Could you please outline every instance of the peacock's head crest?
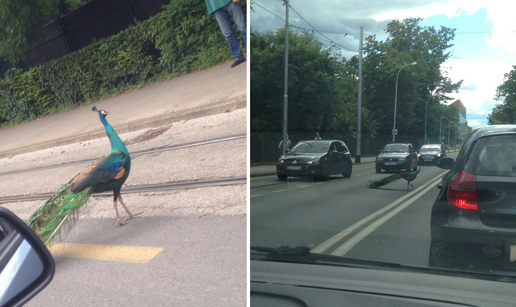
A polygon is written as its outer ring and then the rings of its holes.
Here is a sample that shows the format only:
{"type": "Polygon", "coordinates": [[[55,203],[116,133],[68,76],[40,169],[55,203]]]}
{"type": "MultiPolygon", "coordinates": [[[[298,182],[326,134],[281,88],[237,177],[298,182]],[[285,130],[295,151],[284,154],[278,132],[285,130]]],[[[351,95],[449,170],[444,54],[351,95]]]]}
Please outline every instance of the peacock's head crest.
{"type": "Polygon", "coordinates": [[[108,112],[104,110],[98,110],[94,105],[92,108],[92,111],[98,111],[100,115],[101,114],[104,118],[108,115],[108,112]]]}

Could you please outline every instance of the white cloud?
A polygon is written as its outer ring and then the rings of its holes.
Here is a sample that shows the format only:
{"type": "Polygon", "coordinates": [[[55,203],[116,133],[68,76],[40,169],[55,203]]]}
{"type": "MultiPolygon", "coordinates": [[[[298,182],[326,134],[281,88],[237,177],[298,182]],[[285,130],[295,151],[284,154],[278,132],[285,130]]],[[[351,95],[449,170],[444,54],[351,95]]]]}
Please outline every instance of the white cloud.
{"type": "Polygon", "coordinates": [[[410,17],[416,17],[425,18],[440,15],[444,15],[450,18],[475,14],[480,8],[485,8],[487,12],[486,20],[492,22],[493,26],[491,35],[485,35],[486,44],[491,48],[501,47],[510,53],[516,53],[516,22],[514,22],[514,13],[516,10],[516,1],[510,0],[451,0],[447,3],[433,3],[428,5],[406,9],[394,10],[372,16],[375,20],[380,21],[394,19],[404,19],[410,17]]]}
{"type": "Polygon", "coordinates": [[[511,63],[487,59],[465,60],[456,60],[452,59],[445,63],[450,66],[449,77],[455,82],[462,80],[466,84],[476,84],[476,88],[474,91],[468,90],[461,90],[453,96],[460,99],[467,109],[468,114],[485,114],[491,112],[493,106],[500,102],[494,100],[496,88],[503,83],[503,78],[504,74],[509,72],[512,68],[511,63]]]}

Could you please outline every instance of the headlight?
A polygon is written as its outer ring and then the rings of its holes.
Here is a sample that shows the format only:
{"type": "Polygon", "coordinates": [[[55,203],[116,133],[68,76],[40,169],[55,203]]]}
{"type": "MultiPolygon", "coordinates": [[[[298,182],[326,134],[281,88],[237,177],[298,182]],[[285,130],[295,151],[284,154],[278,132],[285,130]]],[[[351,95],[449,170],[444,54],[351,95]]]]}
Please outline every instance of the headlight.
{"type": "Polygon", "coordinates": [[[435,156],[439,158],[440,156],[441,158],[441,153],[439,153],[435,156]]]}
{"type": "Polygon", "coordinates": [[[421,154],[418,154],[417,157],[420,158],[421,156],[421,154]]]}
{"type": "Polygon", "coordinates": [[[378,158],[377,161],[381,162],[385,159],[382,158],[378,158]]]}
{"type": "Polygon", "coordinates": [[[284,160],[283,159],[279,159],[278,162],[279,164],[283,164],[284,162],[284,160]]]}
{"type": "Polygon", "coordinates": [[[311,164],[315,165],[318,165],[320,162],[320,160],[318,159],[314,160],[312,160],[307,162],[308,165],[313,165],[311,164]]]}

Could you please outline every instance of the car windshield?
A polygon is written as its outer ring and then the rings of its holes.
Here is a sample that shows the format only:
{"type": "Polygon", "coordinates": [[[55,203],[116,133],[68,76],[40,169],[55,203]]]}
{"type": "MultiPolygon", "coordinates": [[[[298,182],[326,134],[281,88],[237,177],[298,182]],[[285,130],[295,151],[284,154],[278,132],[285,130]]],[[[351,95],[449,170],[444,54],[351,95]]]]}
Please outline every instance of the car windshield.
{"type": "Polygon", "coordinates": [[[292,149],[291,153],[301,154],[306,153],[310,154],[315,153],[326,153],[328,150],[329,143],[327,142],[309,142],[303,141],[299,143],[292,149]]]}
{"type": "Polygon", "coordinates": [[[441,147],[438,145],[423,145],[425,146],[421,147],[420,152],[430,152],[441,151],[441,147]]]}
{"type": "Polygon", "coordinates": [[[409,149],[407,145],[399,144],[388,144],[390,145],[386,145],[383,149],[382,152],[388,153],[391,152],[408,152],[409,150],[409,149]]]}
{"type": "MultiPolygon", "coordinates": [[[[297,1],[251,0],[249,129],[250,173],[250,243],[253,255],[273,252],[257,248],[304,247],[312,254],[337,257],[347,260],[373,261],[372,269],[381,270],[383,264],[392,270],[421,269],[423,274],[468,278],[480,278],[471,272],[486,274],[498,282],[514,282],[516,278],[516,168],[516,57],[515,27],[505,13],[515,8],[483,1],[360,1],[297,1]],[[323,157],[292,155],[285,158],[281,140],[287,133],[294,146],[292,153],[330,153],[323,157]],[[327,148],[333,139],[346,144],[347,150],[327,148]],[[309,142],[319,136],[328,143],[309,142]]],[[[299,250],[281,250],[285,254],[296,254],[299,250]]]]}

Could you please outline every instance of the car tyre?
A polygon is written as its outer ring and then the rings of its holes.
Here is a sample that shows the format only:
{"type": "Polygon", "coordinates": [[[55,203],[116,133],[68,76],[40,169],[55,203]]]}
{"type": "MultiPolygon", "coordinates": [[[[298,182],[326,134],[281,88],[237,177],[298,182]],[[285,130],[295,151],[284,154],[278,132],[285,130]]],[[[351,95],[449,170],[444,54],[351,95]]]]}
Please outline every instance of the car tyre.
{"type": "Polygon", "coordinates": [[[348,162],[346,167],[346,171],[343,174],[343,178],[350,178],[352,174],[352,163],[350,162],[348,162]]]}
{"type": "Polygon", "coordinates": [[[382,169],[377,166],[376,167],[376,173],[381,173],[382,170],[380,170],[382,169]]]}
{"type": "Polygon", "coordinates": [[[323,173],[321,177],[322,180],[324,181],[328,181],[330,176],[330,166],[329,164],[325,164],[323,168],[323,173]]]}
{"type": "Polygon", "coordinates": [[[279,180],[284,181],[288,180],[287,179],[287,175],[280,175],[278,174],[277,176],[279,180]]]}

